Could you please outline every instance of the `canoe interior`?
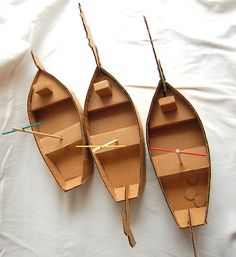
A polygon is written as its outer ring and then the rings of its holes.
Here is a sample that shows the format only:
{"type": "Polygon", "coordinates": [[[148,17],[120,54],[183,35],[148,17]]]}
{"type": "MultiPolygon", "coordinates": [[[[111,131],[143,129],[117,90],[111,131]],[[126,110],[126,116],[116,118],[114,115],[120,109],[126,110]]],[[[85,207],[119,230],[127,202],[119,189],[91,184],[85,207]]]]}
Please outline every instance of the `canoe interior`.
{"type": "Polygon", "coordinates": [[[36,131],[63,136],[63,140],[56,138],[34,136],[39,148],[39,149],[47,165],[53,174],[56,180],[63,190],[66,191],[71,189],[85,182],[92,171],[92,166],[88,149],[76,148],[75,145],[82,144],[87,144],[82,129],[82,110],[77,99],[73,96],[69,90],[51,75],[43,71],[38,71],[32,85],[28,100],[28,111],[30,122],[35,123],[40,121],[44,123],[37,127],[31,128],[36,131]],[[43,87],[50,88],[51,93],[43,95],[37,93],[39,87],[43,87]]]}
{"type": "Polygon", "coordinates": [[[167,83],[167,97],[174,96],[177,109],[165,112],[162,108],[159,99],[163,99],[162,91],[158,88],[153,100],[149,115],[147,127],[148,143],[149,147],[157,147],[167,149],[177,149],[194,153],[201,153],[209,155],[202,157],[190,155],[181,155],[182,165],[179,161],[176,153],[170,153],[153,150],[149,150],[155,171],[168,204],[175,219],[180,228],[188,227],[189,219],[188,209],[190,213],[193,226],[202,225],[206,223],[208,206],[210,177],[210,167],[209,150],[204,130],[201,122],[196,112],[183,96],[167,83]]]}
{"type": "Polygon", "coordinates": [[[119,83],[105,71],[97,68],[91,81],[85,104],[85,119],[88,138],[90,144],[95,145],[102,145],[118,138],[118,145],[124,145],[127,147],[121,148],[104,148],[93,154],[96,164],[106,186],[113,198],[117,201],[121,201],[125,199],[125,187],[129,185],[129,198],[134,198],[138,197],[144,182],[144,145],[139,121],[133,104],[129,96],[119,83]],[[110,92],[106,95],[99,95],[94,86],[99,82],[110,85],[110,92]]]}

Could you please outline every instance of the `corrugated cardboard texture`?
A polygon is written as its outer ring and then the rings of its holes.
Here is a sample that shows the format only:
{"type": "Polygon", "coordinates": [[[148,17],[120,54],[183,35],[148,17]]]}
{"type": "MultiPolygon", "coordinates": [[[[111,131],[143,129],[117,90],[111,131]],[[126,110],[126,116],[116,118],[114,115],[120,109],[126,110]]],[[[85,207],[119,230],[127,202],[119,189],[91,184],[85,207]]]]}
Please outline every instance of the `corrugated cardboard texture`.
{"type": "MultiPolygon", "coordinates": [[[[62,139],[47,137],[41,138],[37,136],[34,136],[39,149],[48,167],[54,176],[61,188],[65,191],[69,190],[84,183],[92,172],[92,161],[90,165],[85,165],[85,161],[90,159],[88,149],[81,149],[75,148],[76,144],[86,144],[86,142],[83,130],[83,116],[77,99],[71,94],[67,88],[51,75],[45,71],[40,69],[37,73],[31,87],[28,98],[28,114],[31,123],[35,123],[37,120],[43,121],[43,125],[40,127],[32,127],[33,130],[50,134],[61,135],[62,139]]],[[[33,58],[36,64],[40,60],[32,53],[33,58]]]]}
{"type": "Polygon", "coordinates": [[[89,142],[92,145],[102,145],[118,138],[118,144],[127,146],[122,148],[104,148],[93,153],[94,159],[104,182],[108,190],[116,202],[117,201],[125,201],[125,196],[124,191],[120,189],[126,186],[131,186],[130,194],[128,194],[129,199],[138,197],[142,189],[145,180],[144,151],[144,144],[141,127],[133,104],[127,93],[123,88],[111,75],[101,68],[97,68],[90,83],[90,86],[87,95],[85,105],[85,114],[86,130],[89,142]],[[108,83],[112,86],[112,95],[104,96],[97,95],[95,85],[102,82],[109,81],[108,83]]]}
{"type": "Polygon", "coordinates": [[[158,87],[152,101],[147,122],[147,135],[148,147],[155,147],[167,149],[176,149],[177,153],[170,153],[154,150],[150,150],[150,154],[153,166],[170,209],[179,227],[184,228],[189,226],[188,210],[190,210],[192,219],[192,226],[202,225],[206,223],[208,206],[208,202],[210,190],[210,164],[208,144],[202,124],[196,112],[183,96],[167,84],[168,99],[162,96],[161,86],[158,87]],[[179,150],[192,153],[196,153],[207,154],[207,156],[199,156],[183,154],[177,154],[179,150]],[[197,210],[201,207],[201,211],[197,210]]]}

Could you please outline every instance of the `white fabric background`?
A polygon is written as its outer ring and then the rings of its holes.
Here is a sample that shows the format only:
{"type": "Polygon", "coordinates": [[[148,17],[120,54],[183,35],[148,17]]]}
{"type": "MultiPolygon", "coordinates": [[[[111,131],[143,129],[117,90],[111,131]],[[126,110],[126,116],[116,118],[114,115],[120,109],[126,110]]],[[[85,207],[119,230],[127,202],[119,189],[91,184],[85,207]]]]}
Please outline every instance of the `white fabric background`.
{"type": "MultiPolygon", "coordinates": [[[[194,106],[201,118],[207,134],[211,152],[212,170],[212,178],[208,225],[195,228],[196,240],[199,257],[236,256],[236,141],[235,137],[236,125],[236,0],[158,0],[122,0],[118,1],[104,0],[80,0],[100,54],[103,67],[126,87],[138,109],[144,126],[153,94],[159,78],[142,16],[146,15],[159,56],[168,82],[178,89],[194,106]],[[131,84],[145,87],[130,87],[131,84]]],[[[193,255],[190,236],[188,230],[179,230],[172,217],[163,196],[147,154],[147,181],[142,198],[132,203],[132,228],[138,244],[132,249],[123,233],[118,205],[112,199],[103,184],[97,170],[86,185],[64,194],[59,188],[40,155],[32,136],[19,133],[0,137],[0,257],[119,257],[123,256],[132,257],[175,256],[188,257],[193,255]]],[[[89,83],[95,68],[94,58],[87,42],[79,14],[77,0],[43,0],[39,1],[21,0],[0,0],[0,131],[6,131],[15,126],[22,126],[28,123],[26,108],[27,95],[36,70],[30,55],[30,50],[34,50],[48,71],[55,76],[76,94],[83,106],[89,83]]]]}

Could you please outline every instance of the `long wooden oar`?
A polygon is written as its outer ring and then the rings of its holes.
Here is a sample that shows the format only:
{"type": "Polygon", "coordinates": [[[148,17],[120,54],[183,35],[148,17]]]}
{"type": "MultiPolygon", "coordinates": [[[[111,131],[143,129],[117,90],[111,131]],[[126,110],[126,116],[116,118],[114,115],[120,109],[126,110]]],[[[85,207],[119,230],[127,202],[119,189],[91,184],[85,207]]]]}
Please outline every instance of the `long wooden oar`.
{"type": "Polygon", "coordinates": [[[165,152],[171,152],[179,154],[191,155],[196,156],[205,157],[203,156],[208,156],[208,154],[201,153],[197,153],[182,151],[178,149],[172,149],[160,148],[156,147],[152,147],[149,149],[154,150],[165,152]]]}
{"type": "MultiPolygon", "coordinates": [[[[25,129],[33,127],[38,126],[43,124],[43,122],[38,122],[36,123],[22,127],[22,129],[25,129]]],[[[3,132],[2,131],[1,135],[6,135],[17,131],[15,130],[9,130],[11,131],[3,132]]]]}
{"type": "Polygon", "coordinates": [[[34,131],[20,128],[14,128],[16,127],[12,128],[15,132],[16,131],[28,133],[33,134],[37,136],[45,136],[53,138],[57,138],[62,140],[63,138],[63,137],[58,135],[54,135],[46,133],[34,131]]]}
{"type": "Polygon", "coordinates": [[[114,139],[114,140],[108,142],[102,145],[76,145],[76,147],[81,148],[93,148],[93,150],[92,150],[94,153],[99,150],[105,148],[119,148],[126,147],[126,145],[113,145],[113,144],[118,142],[118,139],[114,139]]]}
{"type": "Polygon", "coordinates": [[[119,148],[126,147],[126,145],[110,145],[106,146],[102,145],[77,145],[74,147],[81,148],[119,148]]]}

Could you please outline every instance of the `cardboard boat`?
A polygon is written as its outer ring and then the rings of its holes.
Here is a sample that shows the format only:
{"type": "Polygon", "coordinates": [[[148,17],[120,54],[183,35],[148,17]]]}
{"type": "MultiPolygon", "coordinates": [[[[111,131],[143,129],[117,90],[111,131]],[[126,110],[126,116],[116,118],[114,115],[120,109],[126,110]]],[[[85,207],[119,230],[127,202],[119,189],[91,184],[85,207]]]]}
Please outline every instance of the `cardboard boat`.
{"type": "Polygon", "coordinates": [[[105,70],[101,67],[97,67],[90,84],[86,98],[84,110],[86,134],[90,145],[105,145],[116,140],[118,146],[122,145],[125,147],[117,148],[102,148],[92,150],[92,154],[97,167],[105,185],[111,195],[116,202],[125,201],[127,206],[121,211],[125,234],[129,237],[129,241],[132,247],[136,244],[130,229],[130,214],[129,199],[138,198],[142,192],[145,181],[145,150],[142,129],[133,103],[130,97],[123,87],[105,70]]]}
{"type": "Polygon", "coordinates": [[[146,19],[144,17],[157,64],[160,80],[155,92],[150,108],[147,120],[147,141],[150,158],[164,195],[173,216],[178,226],[181,228],[191,227],[192,233],[192,227],[205,224],[207,219],[210,189],[210,179],[211,175],[210,156],[208,144],[205,132],[201,121],[196,111],[183,95],[181,94],[166,81],[161,65],[160,61],[157,59],[151,36],[146,19]]]}
{"type": "Polygon", "coordinates": [[[155,171],[164,195],[175,220],[180,228],[184,228],[189,227],[189,214],[190,212],[192,226],[202,225],[206,223],[210,189],[210,164],[208,143],[202,123],[197,113],[191,104],[176,90],[166,82],[166,89],[167,95],[163,98],[162,89],[162,83],[160,82],[157,88],[152,101],[147,121],[147,141],[150,157],[155,171]],[[179,149],[184,152],[196,154],[207,154],[207,156],[198,156],[190,154],[181,154],[181,163],[178,159],[177,153],[152,150],[150,148],[157,146],[162,149],[179,149]]]}
{"type": "Polygon", "coordinates": [[[88,140],[89,145],[97,145],[104,146],[109,145],[112,147],[106,148],[100,147],[92,150],[92,155],[105,185],[113,199],[117,202],[124,202],[124,206],[121,211],[124,233],[128,236],[129,242],[132,247],[136,244],[134,237],[130,228],[130,199],[138,198],[143,190],[145,182],[145,147],[142,127],[139,118],[132,100],[127,92],[117,80],[102,67],[96,46],[94,42],[80,4],[79,3],[80,13],[89,44],[93,52],[97,66],[89,86],[84,106],[85,124],[86,135],[88,140]],[[112,142],[116,141],[116,145],[112,142]]]}
{"type": "Polygon", "coordinates": [[[76,148],[75,145],[80,144],[86,144],[86,140],[83,129],[83,123],[84,119],[82,109],[74,94],[68,90],[60,81],[46,71],[36,56],[32,53],[33,59],[38,70],[32,83],[28,97],[27,110],[30,123],[43,122],[43,124],[36,127],[32,127],[33,132],[34,131],[46,133],[56,136],[60,136],[63,138],[41,137],[34,135],[35,140],[38,146],[40,152],[44,160],[60,187],[65,191],[69,190],[84,183],[92,173],[93,169],[93,164],[90,155],[89,150],[85,148],[76,148]]]}
{"type": "Polygon", "coordinates": [[[125,145],[125,147],[119,148],[102,148],[96,151],[92,151],[93,156],[99,172],[108,190],[115,201],[117,202],[125,200],[125,187],[129,190],[128,198],[130,199],[138,197],[142,191],[144,183],[145,160],[144,156],[145,150],[142,129],[133,103],[130,97],[123,87],[105,70],[101,67],[97,67],[94,74],[89,87],[85,102],[84,112],[85,118],[85,126],[89,144],[94,145],[103,145],[114,140],[118,140],[118,145],[125,145]]]}

